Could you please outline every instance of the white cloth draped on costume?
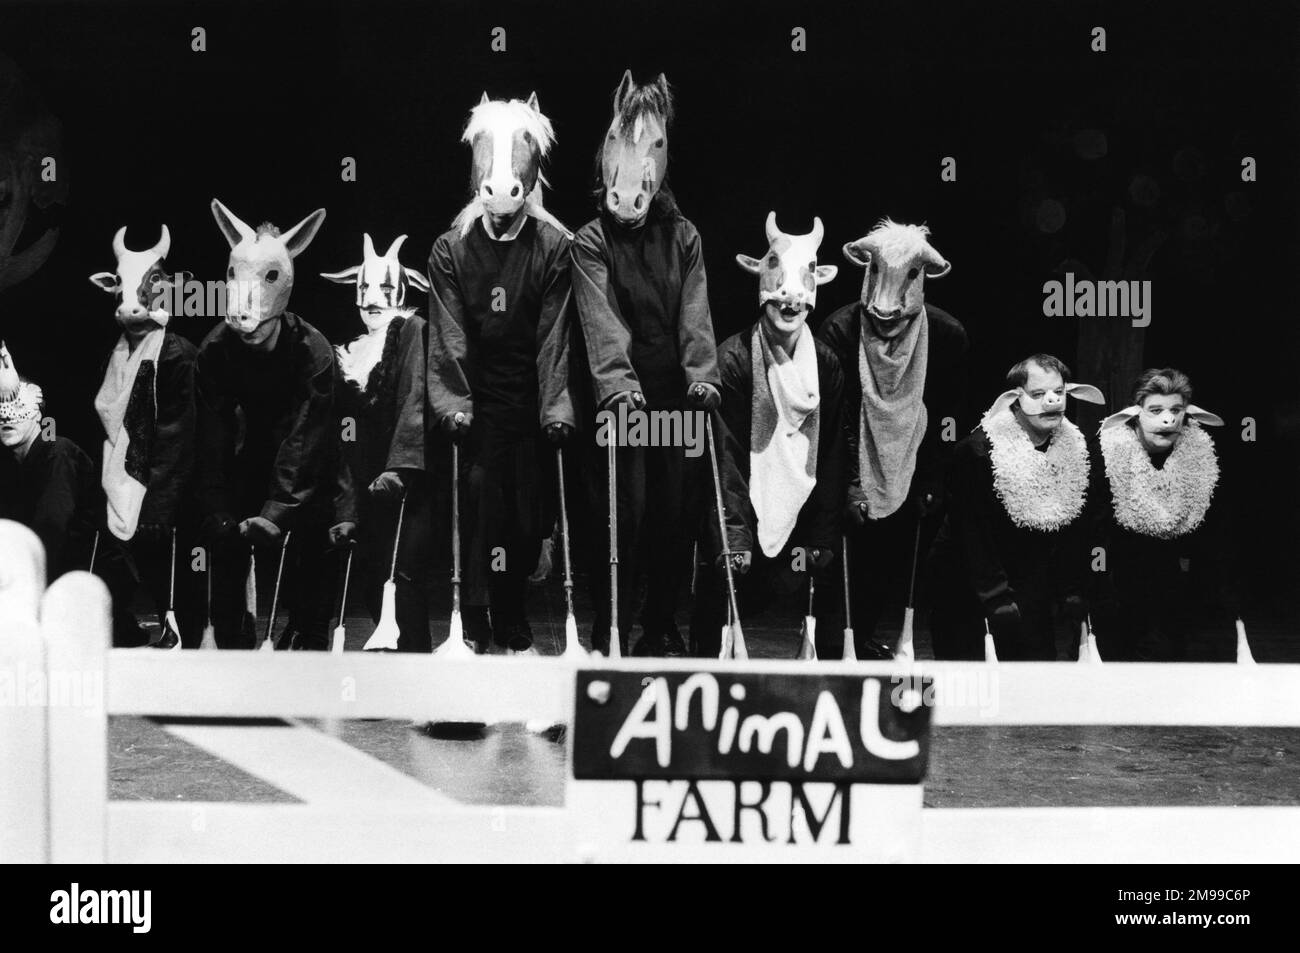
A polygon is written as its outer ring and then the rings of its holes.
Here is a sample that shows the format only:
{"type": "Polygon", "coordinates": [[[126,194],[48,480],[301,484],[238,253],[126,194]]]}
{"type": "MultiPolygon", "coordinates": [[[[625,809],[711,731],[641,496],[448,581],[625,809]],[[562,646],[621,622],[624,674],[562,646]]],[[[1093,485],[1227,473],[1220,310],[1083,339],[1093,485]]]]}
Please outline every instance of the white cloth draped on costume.
{"type": "Polygon", "coordinates": [[[928,319],[923,307],[917,317],[896,338],[884,339],[874,334],[865,313],[861,317],[858,369],[862,393],[858,424],[860,482],[867,501],[867,516],[871,519],[882,519],[897,511],[905,501],[915,470],[918,450],[927,428],[928,416],[923,402],[928,360],[928,319]]]}
{"type": "Polygon", "coordinates": [[[128,540],[134,537],[147,486],[127,473],[126,464],[130,438],[125,425],[125,419],[138,374],[145,362],[152,362],[154,369],[154,386],[150,395],[152,418],[157,418],[157,367],[166,331],[160,326],[148,333],[132,353],[126,335],[120,337],[112,353],[104,379],[94,403],[105,432],[101,478],[107,501],[107,527],[119,539],[128,540]]]}
{"type": "Polygon", "coordinates": [[[820,398],[816,345],[808,325],[803,325],[791,356],[778,361],[759,325],[754,328],[751,361],[752,377],[749,496],[756,515],[758,540],[763,553],[770,557],[779,555],[797,521],[799,513],[815,486],[820,422],[820,398]]]}

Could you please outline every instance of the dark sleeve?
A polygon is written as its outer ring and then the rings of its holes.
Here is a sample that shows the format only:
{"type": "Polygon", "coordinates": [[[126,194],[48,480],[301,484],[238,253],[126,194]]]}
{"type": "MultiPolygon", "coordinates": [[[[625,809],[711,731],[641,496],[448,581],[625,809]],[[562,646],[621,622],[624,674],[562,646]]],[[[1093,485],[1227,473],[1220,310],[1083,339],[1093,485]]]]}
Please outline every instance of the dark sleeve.
{"type": "Polygon", "coordinates": [[[979,452],[976,441],[984,442],[983,435],[960,442],[955,451],[953,465],[954,483],[951,494],[953,523],[961,546],[970,584],[987,612],[997,605],[1015,599],[996,547],[994,533],[995,507],[999,506],[994,489],[991,463],[985,454],[979,452]]]}
{"type": "Polygon", "coordinates": [[[540,425],[544,428],[554,423],[562,423],[572,427],[575,423],[574,407],[569,385],[570,336],[569,327],[572,303],[569,241],[561,238],[547,264],[541,311],[537,329],[537,365],[539,392],[540,425]]]}
{"type": "Polygon", "coordinates": [[[396,405],[396,417],[394,430],[385,466],[391,470],[407,469],[423,471],[425,467],[425,425],[426,377],[425,358],[426,346],[425,335],[426,323],[413,317],[407,319],[402,329],[401,349],[397,355],[398,367],[395,383],[396,405]]]}
{"type": "Polygon", "coordinates": [[[858,375],[858,360],[852,332],[852,309],[835,313],[817,329],[816,337],[833,351],[839,363],[843,384],[843,391],[840,414],[840,423],[843,466],[842,497],[848,504],[865,503],[866,497],[861,485],[859,445],[860,440],[859,427],[861,411],[861,385],[858,375]]]}
{"type": "Polygon", "coordinates": [[[805,547],[838,550],[844,497],[844,444],[841,418],[843,410],[844,376],[837,360],[829,354],[821,358],[819,443],[815,486],[807,503],[809,517],[805,547]]]}
{"type": "Polygon", "coordinates": [[[235,517],[234,489],[228,481],[234,470],[236,437],[238,430],[235,407],[224,380],[224,371],[214,348],[205,347],[198,354],[196,380],[198,429],[197,444],[197,491],[201,507],[206,514],[224,513],[235,517]]]}
{"type": "Polygon", "coordinates": [[[576,235],[571,247],[571,277],[573,294],[586,346],[597,406],[621,391],[641,391],[641,386],[631,363],[630,352],[632,336],[626,320],[619,310],[614,291],[610,284],[605,250],[598,229],[584,229],[576,235]]]}
{"type": "Polygon", "coordinates": [[[953,432],[960,435],[965,429],[963,420],[969,344],[964,328],[954,322],[945,333],[942,343],[942,360],[927,369],[927,379],[933,379],[934,386],[927,402],[928,427],[926,437],[919,448],[913,497],[926,492],[933,493],[936,499],[944,499],[944,480],[950,471],[950,465],[957,440],[943,440],[944,420],[951,419],[954,423],[953,432]]]}
{"type": "Polygon", "coordinates": [[[157,382],[157,413],[148,491],[139,520],[141,524],[171,526],[177,522],[178,510],[194,464],[196,421],[196,356],[191,348],[171,342],[175,352],[160,358],[157,382]]]}
{"type": "Polygon", "coordinates": [[[696,383],[708,383],[717,386],[719,382],[717,351],[708,299],[705,267],[700,236],[694,226],[687,225],[682,236],[682,284],[678,324],[678,340],[682,366],[688,388],[696,383]]]}
{"type": "Polygon", "coordinates": [[[1223,610],[1234,619],[1240,616],[1241,567],[1234,527],[1242,524],[1234,516],[1236,509],[1236,499],[1222,478],[1201,526],[1197,529],[1190,568],[1201,592],[1212,607],[1223,610]]]}
{"type": "Polygon", "coordinates": [[[49,466],[33,511],[31,528],[41,540],[46,552],[47,571],[52,573],[63,564],[63,554],[73,519],[77,512],[79,492],[82,478],[76,457],[63,442],[57,441],[49,453],[49,466]]]}
{"type": "Polygon", "coordinates": [[[305,504],[310,500],[333,458],[326,443],[333,438],[331,431],[334,422],[333,387],[335,370],[331,352],[317,367],[307,369],[307,374],[298,386],[295,417],[275,456],[269,495],[259,515],[282,527],[305,504]]]}
{"type": "Polygon", "coordinates": [[[335,472],[336,479],[334,489],[334,523],[353,522],[358,521],[355,483],[351,469],[347,461],[347,455],[339,452],[335,472]]]}
{"type": "MultiPolygon", "coordinates": [[[[719,467],[729,544],[733,552],[754,551],[754,535],[756,519],[749,493],[749,453],[751,418],[752,371],[745,350],[726,348],[719,358],[721,406],[714,418],[715,437],[719,446],[719,467]]],[[[721,553],[721,547],[716,512],[712,512],[707,534],[715,553],[721,553]]],[[[708,508],[715,511],[716,503],[708,508]]]]}
{"type": "Polygon", "coordinates": [[[469,343],[467,334],[465,307],[461,294],[448,241],[444,236],[435,241],[429,261],[428,274],[430,284],[429,325],[427,371],[427,398],[433,424],[439,424],[459,413],[472,414],[473,406],[469,368],[469,343]]]}

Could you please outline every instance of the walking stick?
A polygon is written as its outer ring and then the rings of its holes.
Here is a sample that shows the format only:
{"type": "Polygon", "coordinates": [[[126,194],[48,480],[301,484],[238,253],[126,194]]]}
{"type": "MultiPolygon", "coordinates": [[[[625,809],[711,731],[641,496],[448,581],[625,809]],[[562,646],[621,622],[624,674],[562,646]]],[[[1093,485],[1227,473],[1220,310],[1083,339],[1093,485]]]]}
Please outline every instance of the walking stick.
{"type": "Polygon", "coordinates": [[[917,567],[919,559],[919,548],[921,536],[921,520],[918,516],[915,538],[908,599],[898,645],[894,654],[895,659],[905,661],[912,661],[914,657],[913,633],[914,621],[914,598],[917,567]]]}
{"type": "Polygon", "coordinates": [[[842,654],[842,661],[857,661],[857,657],[851,618],[850,579],[849,562],[849,547],[847,535],[842,535],[842,566],[845,610],[844,642],[842,654]]]}
{"type": "Polygon", "coordinates": [[[724,628],[719,658],[748,659],[748,654],[739,617],[729,539],[726,528],[719,468],[711,413],[706,418],[706,427],[715,497],[715,506],[718,520],[728,593],[728,608],[730,615],[728,625],[724,628]]]}
{"type": "Polygon", "coordinates": [[[808,571],[809,579],[808,611],[804,618],[802,630],[802,644],[797,658],[801,660],[812,661],[818,660],[815,645],[815,630],[816,622],[813,609],[815,594],[815,580],[810,568],[808,571]]]}
{"type": "Polygon", "coordinates": [[[452,442],[452,555],[453,565],[451,582],[453,602],[448,638],[434,651],[433,655],[447,658],[461,658],[475,656],[475,650],[465,641],[463,623],[460,604],[461,558],[459,498],[459,444],[452,442]]]}
{"type": "Polygon", "coordinates": [[[175,575],[177,548],[176,530],[173,526],[171,536],[171,547],[168,609],[165,614],[160,639],[154,644],[155,648],[172,651],[182,649],[178,623],[174,610],[175,590],[175,575]]]}
{"type": "Polygon", "coordinates": [[[568,658],[577,659],[587,658],[587,654],[579,640],[573,604],[573,585],[571,569],[571,555],[565,484],[563,448],[557,445],[556,450],[564,572],[563,582],[566,604],[565,637],[564,655],[568,658]]]}
{"type": "Polygon", "coordinates": [[[263,651],[273,651],[275,647],[273,636],[273,628],[275,620],[286,553],[292,531],[286,531],[282,543],[278,564],[270,612],[268,619],[265,637],[259,649],[263,651]]]}
{"type": "Polygon", "coordinates": [[[363,648],[364,651],[395,651],[398,647],[400,632],[396,619],[395,600],[396,596],[395,579],[396,566],[406,502],[406,492],[402,493],[394,537],[393,553],[390,568],[390,575],[383,585],[381,607],[381,617],[375,629],[363,648]]]}
{"type": "Polygon", "coordinates": [[[332,634],[331,654],[340,654],[344,653],[345,637],[345,619],[346,601],[352,565],[352,559],[355,547],[349,543],[345,566],[345,575],[341,597],[338,623],[332,634]]]}
{"type": "Polygon", "coordinates": [[[210,550],[206,553],[205,578],[206,597],[205,608],[205,623],[200,646],[200,650],[215,650],[217,647],[211,613],[212,592],[213,555],[210,550]]]}
{"type": "Polygon", "coordinates": [[[610,596],[610,625],[608,658],[620,659],[622,654],[618,622],[618,570],[619,566],[618,547],[616,459],[616,442],[612,415],[608,421],[607,443],[608,451],[607,469],[609,506],[610,596]]]}
{"type": "Polygon", "coordinates": [[[89,562],[88,571],[93,574],[98,550],[100,535],[100,531],[96,530],[93,537],[92,546],[92,551],[89,562]]]}

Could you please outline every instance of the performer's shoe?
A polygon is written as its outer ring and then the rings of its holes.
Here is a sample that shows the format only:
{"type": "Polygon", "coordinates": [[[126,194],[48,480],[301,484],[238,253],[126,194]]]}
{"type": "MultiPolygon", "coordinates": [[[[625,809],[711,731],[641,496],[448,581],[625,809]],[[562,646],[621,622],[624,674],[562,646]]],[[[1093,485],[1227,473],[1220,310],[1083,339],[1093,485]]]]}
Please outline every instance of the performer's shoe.
{"type": "Polygon", "coordinates": [[[891,660],[895,657],[892,649],[886,644],[875,639],[867,638],[857,650],[858,660],[891,660]]]}
{"type": "Polygon", "coordinates": [[[690,653],[675,624],[670,624],[663,638],[663,656],[667,658],[675,658],[688,657],[690,653]]]}
{"type": "Polygon", "coordinates": [[[665,640],[663,634],[659,632],[647,632],[643,630],[643,634],[634,647],[632,653],[634,657],[664,657],[666,653],[665,648],[665,640]]]}
{"type": "Polygon", "coordinates": [[[132,626],[128,626],[114,630],[113,641],[114,647],[133,648],[149,646],[151,637],[148,629],[137,623],[132,626]]]}
{"type": "Polygon", "coordinates": [[[508,626],[507,651],[512,655],[534,655],[538,654],[533,644],[533,640],[530,626],[527,620],[521,620],[508,626]]]}
{"type": "Polygon", "coordinates": [[[179,636],[168,626],[163,626],[160,637],[156,642],[152,643],[153,648],[166,650],[178,647],[180,640],[179,636]]]}
{"type": "Polygon", "coordinates": [[[476,654],[483,655],[488,654],[492,637],[492,630],[489,620],[487,606],[469,606],[462,608],[462,621],[464,630],[465,640],[472,645],[476,654]]]}

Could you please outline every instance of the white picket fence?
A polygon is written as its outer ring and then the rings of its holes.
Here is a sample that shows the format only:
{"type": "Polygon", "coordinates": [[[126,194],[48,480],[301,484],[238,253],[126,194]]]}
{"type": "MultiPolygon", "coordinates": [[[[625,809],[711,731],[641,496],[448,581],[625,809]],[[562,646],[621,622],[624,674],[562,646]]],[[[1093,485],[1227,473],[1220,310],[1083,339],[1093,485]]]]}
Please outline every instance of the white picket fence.
{"type": "MultiPolygon", "coordinates": [[[[190,717],[507,722],[537,720],[572,723],[576,666],[560,658],[476,658],[460,660],[352,653],[157,652],[109,649],[109,598],[101,582],[87,573],[69,573],[43,592],[43,559],[37,539],[21,526],[0,521],[0,862],[159,862],[577,861],[602,859],[579,841],[577,817],[567,807],[489,807],[452,804],[442,795],[287,804],[121,801],[108,800],[107,718],[109,714],[190,717]]],[[[1143,725],[1300,726],[1300,665],[1125,665],[817,662],[825,672],[935,677],[935,725],[1143,725]]],[[[920,861],[1191,862],[1293,861],[1300,853],[1300,807],[1152,807],[923,809],[920,861]]],[[[809,662],[730,662],[648,659],[612,663],[627,671],[699,670],[807,675],[809,662]]],[[[851,851],[827,849],[832,859],[854,860],[851,851]]],[[[735,845],[735,860],[752,859],[746,845],[735,845]]]]}

